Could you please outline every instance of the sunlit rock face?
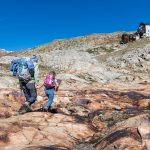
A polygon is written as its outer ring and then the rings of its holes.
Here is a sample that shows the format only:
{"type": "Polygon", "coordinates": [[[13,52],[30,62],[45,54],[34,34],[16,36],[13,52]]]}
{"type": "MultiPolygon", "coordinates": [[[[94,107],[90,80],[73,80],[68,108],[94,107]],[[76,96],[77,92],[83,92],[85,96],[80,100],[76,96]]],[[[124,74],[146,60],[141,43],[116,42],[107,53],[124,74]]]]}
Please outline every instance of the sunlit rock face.
{"type": "MultiPolygon", "coordinates": [[[[1,89],[0,96],[0,104],[1,108],[0,125],[1,130],[0,132],[1,138],[0,147],[5,150],[10,149],[42,149],[46,148],[64,149],[87,149],[87,147],[91,147],[91,149],[112,149],[114,146],[119,148],[126,147],[129,149],[140,149],[143,147],[149,147],[149,140],[147,137],[149,133],[149,121],[150,117],[148,113],[149,111],[149,91],[148,89],[149,85],[139,84],[138,90],[134,88],[122,83],[122,85],[114,83],[114,85],[110,84],[95,87],[87,85],[82,87],[82,85],[78,88],[72,84],[68,90],[61,87],[55,96],[54,102],[52,106],[55,111],[51,112],[43,112],[40,108],[43,104],[47,102],[47,99],[42,88],[38,90],[38,99],[32,107],[33,108],[33,112],[22,114],[18,114],[17,112],[24,100],[24,96],[19,90],[11,89],[1,89]]],[[[62,87],[67,83],[62,83],[62,87]]]]}
{"type": "Polygon", "coordinates": [[[150,50],[149,39],[145,39],[124,45],[117,44],[122,33],[114,33],[112,34],[97,34],[69,39],[55,41],[49,44],[39,46],[35,48],[17,52],[9,53],[0,56],[0,144],[0,150],[86,150],[133,150],[150,149],[149,143],[150,125],[150,92],[149,67],[150,50]],[[38,95],[37,100],[32,106],[32,112],[19,114],[18,111],[25,99],[24,95],[19,88],[18,79],[9,71],[9,67],[11,60],[21,57],[30,57],[34,54],[38,54],[40,57],[39,67],[40,71],[40,81],[39,85],[43,84],[45,76],[50,70],[56,70],[60,85],[59,90],[55,94],[54,101],[51,112],[46,112],[42,110],[42,106],[48,101],[44,91],[44,86],[37,90],[38,95]]]}

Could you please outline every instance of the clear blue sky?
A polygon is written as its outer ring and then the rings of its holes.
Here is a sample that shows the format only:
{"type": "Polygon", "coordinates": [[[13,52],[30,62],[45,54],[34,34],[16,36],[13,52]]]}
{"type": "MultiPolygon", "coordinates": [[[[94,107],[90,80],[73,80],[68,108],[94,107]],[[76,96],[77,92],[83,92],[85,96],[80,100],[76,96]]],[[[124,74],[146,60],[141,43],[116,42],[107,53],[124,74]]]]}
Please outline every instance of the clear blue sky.
{"type": "Polygon", "coordinates": [[[74,37],[84,35],[95,33],[106,33],[118,31],[131,31],[136,30],[140,22],[150,22],[150,0],[0,0],[0,47],[9,50],[17,50],[21,49],[30,48],[42,44],[50,42],[57,39],[74,37]]]}

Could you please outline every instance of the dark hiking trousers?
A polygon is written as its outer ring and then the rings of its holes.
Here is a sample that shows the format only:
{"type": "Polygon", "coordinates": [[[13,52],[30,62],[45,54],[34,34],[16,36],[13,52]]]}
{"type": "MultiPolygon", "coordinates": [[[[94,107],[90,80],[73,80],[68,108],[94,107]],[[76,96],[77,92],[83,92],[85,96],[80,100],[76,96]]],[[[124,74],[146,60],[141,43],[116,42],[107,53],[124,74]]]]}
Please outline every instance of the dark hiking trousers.
{"type": "Polygon", "coordinates": [[[29,103],[29,105],[32,105],[37,99],[37,92],[35,87],[35,83],[28,83],[30,82],[26,83],[21,81],[20,83],[20,87],[23,91],[26,98],[26,101],[30,102],[29,103]]]}

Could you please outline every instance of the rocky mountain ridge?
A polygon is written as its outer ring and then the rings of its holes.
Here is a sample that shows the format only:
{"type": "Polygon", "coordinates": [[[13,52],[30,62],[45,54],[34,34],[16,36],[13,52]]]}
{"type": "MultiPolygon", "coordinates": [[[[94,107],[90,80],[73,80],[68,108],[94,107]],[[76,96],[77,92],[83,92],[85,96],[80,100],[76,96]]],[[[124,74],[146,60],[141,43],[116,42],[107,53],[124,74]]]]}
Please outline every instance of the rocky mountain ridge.
{"type": "Polygon", "coordinates": [[[0,57],[5,55],[9,53],[9,52],[4,49],[0,49],[0,57]]]}
{"type": "Polygon", "coordinates": [[[145,78],[149,79],[149,57],[150,53],[149,48],[150,48],[149,39],[141,39],[138,41],[124,45],[119,45],[119,40],[121,36],[120,31],[119,33],[105,34],[97,34],[86,36],[69,39],[55,41],[49,44],[42,45],[34,48],[16,52],[11,53],[4,56],[0,58],[0,63],[5,66],[9,65],[10,61],[18,57],[30,57],[34,54],[38,54],[41,59],[40,65],[42,74],[43,74],[48,70],[56,70],[60,75],[64,73],[66,74],[70,74],[70,77],[74,78],[78,78],[83,81],[88,82],[95,82],[104,83],[109,82],[117,79],[125,81],[126,80],[133,81],[139,78],[144,79],[145,78]]]}
{"type": "Polygon", "coordinates": [[[97,34],[69,39],[60,40],[23,51],[13,52],[0,57],[1,70],[0,71],[0,146],[0,150],[86,150],[137,150],[150,149],[150,127],[150,83],[149,79],[150,47],[150,39],[144,39],[123,45],[118,44],[122,33],[121,32],[109,34],[97,34]],[[9,71],[9,64],[11,60],[20,57],[31,57],[34,53],[40,56],[40,84],[42,84],[46,73],[51,70],[56,70],[58,78],[61,82],[58,92],[56,92],[54,102],[52,106],[54,112],[43,112],[40,108],[47,100],[43,88],[38,89],[38,97],[36,103],[32,106],[34,111],[20,115],[17,112],[24,100],[24,95],[19,89],[18,81],[9,71]]]}

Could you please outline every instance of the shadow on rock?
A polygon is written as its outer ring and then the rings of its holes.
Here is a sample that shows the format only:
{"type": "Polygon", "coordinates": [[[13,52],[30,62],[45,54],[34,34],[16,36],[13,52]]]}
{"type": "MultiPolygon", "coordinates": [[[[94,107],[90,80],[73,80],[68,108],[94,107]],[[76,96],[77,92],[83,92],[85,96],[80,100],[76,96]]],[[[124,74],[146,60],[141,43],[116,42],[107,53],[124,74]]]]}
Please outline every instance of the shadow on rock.
{"type": "Polygon", "coordinates": [[[106,137],[102,139],[97,143],[93,146],[97,149],[95,150],[103,150],[104,148],[110,144],[114,143],[116,141],[121,138],[125,137],[129,137],[141,142],[142,142],[141,139],[140,135],[138,134],[136,129],[132,128],[129,128],[125,129],[119,130],[113,133],[112,133],[106,137]]]}
{"type": "Polygon", "coordinates": [[[42,146],[38,147],[30,147],[22,149],[23,150],[68,150],[70,149],[60,147],[50,146],[42,146]]]}
{"type": "Polygon", "coordinates": [[[144,95],[140,93],[133,91],[131,91],[127,93],[127,95],[130,99],[137,100],[146,99],[150,99],[150,96],[144,95]]]}

